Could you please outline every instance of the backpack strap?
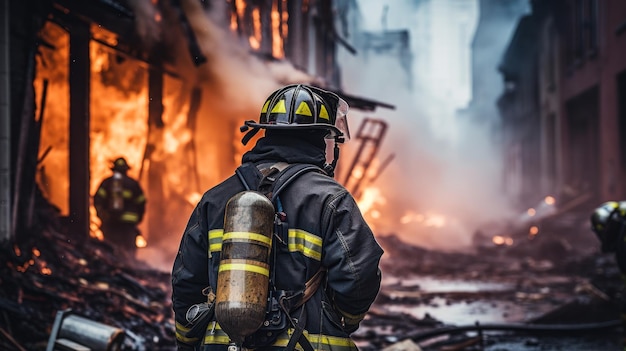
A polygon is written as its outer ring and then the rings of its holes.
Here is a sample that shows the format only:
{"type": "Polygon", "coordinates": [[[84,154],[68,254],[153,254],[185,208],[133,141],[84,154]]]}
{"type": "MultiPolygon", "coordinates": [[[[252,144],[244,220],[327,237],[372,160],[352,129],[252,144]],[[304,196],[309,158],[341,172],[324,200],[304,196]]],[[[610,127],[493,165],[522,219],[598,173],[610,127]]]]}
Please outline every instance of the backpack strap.
{"type": "Polygon", "coordinates": [[[273,203],[278,199],[278,194],[297,178],[305,173],[312,171],[323,173],[322,169],[315,165],[298,163],[294,164],[289,164],[282,162],[278,162],[273,164],[267,164],[268,168],[261,167],[261,171],[254,163],[245,163],[237,168],[235,172],[242,183],[247,190],[259,190],[265,186],[269,186],[269,190],[264,192],[273,203]]]}

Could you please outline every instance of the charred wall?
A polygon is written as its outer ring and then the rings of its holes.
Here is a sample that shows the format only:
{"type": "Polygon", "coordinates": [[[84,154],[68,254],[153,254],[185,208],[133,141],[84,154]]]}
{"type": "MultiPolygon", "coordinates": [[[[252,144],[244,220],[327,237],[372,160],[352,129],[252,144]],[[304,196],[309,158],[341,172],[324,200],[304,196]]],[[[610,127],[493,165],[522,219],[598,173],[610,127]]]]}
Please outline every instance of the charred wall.
{"type": "MultiPolygon", "coordinates": [[[[518,156],[519,167],[509,167],[508,174],[520,180],[520,189],[516,196],[531,193],[537,189],[533,181],[528,181],[524,169],[536,169],[534,176],[542,192],[558,196],[560,200],[575,203],[595,203],[624,197],[626,190],[620,180],[625,176],[623,137],[623,115],[620,109],[623,92],[619,77],[626,69],[626,36],[623,29],[626,18],[626,4],[622,1],[570,0],[548,1],[532,1],[532,12],[529,16],[536,24],[534,32],[526,30],[527,41],[512,39],[507,49],[508,53],[520,53],[520,55],[504,55],[501,71],[505,84],[500,103],[506,157],[512,155],[537,155],[532,157],[518,156]],[[511,94],[511,88],[517,88],[515,75],[533,63],[537,65],[537,70],[527,72],[528,78],[535,81],[526,94],[511,94]],[[539,137],[526,144],[515,143],[528,130],[539,137]],[[522,119],[516,112],[525,105],[537,107],[522,119]],[[532,53],[524,49],[527,42],[539,44],[532,53]]],[[[524,22],[520,22],[516,32],[524,32],[524,22]]]]}
{"type": "Polygon", "coordinates": [[[38,150],[35,137],[37,125],[33,118],[35,109],[33,88],[34,66],[38,40],[37,34],[44,22],[51,5],[50,1],[33,1],[25,2],[7,1],[8,6],[2,10],[8,11],[9,49],[8,59],[10,63],[9,90],[3,93],[10,103],[10,183],[11,219],[11,232],[28,229],[27,217],[20,214],[25,214],[32,210],[32,199],[35,188],[34,176],[38,150]]]}

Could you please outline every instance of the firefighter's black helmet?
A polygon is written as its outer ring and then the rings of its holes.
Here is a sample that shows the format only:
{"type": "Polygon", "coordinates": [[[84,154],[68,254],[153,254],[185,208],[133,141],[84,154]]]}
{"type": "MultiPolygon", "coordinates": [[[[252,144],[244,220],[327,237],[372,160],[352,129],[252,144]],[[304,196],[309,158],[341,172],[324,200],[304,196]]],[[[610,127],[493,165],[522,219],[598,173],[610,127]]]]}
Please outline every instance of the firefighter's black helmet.
{"type": "Polygon", "coordinates": [[[130,167],[124,157],[120,157],[114,160],[112,167],[111,165],[111,170],[115,171],[124,172],[129,171],[130,167]]]}
{"type": "Polygon", "coordinates": [[[245,122],[241,129],[246,132],[249,128],[253,128],[243,139],[244,145],[260,129],[278,129],[282,130],[313,129],[328,131],[327,138],[333,138],[340,143],[349,140],[350,136],[346,118],[348,110],[348,104],[336,94],[316,87],[302,84],[295,84],[286,86],[273,92],[266,100],[262,107],[258,122],[251,120],[245,122]]]}
{"type": "Polygon", "coordinates": [[[613,252],[616,250],[617,240],[621,230],[620,211],[626,210],[626,208],[621,208],[620,203],[615,201],[609,201],[604,203],[593,211],[590,219],[593,232],[597,235],[601,243],[601,250],[604,252],[613,252]]]}

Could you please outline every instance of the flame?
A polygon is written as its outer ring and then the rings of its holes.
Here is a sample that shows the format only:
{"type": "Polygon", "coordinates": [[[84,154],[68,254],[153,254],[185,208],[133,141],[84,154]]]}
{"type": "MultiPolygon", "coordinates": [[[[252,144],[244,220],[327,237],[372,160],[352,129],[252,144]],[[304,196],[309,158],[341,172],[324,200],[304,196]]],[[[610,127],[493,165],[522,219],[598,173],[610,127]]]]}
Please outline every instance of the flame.
{"type": "Polygon", "coordinates": [[[249,37],[249,43],[252,49],[258,50],[261,45],[262,36],[261,29],[261,23],[260,12],[259,8],[254,8],[252,11],[253,29],[253,33],[249,37]]]}
{"type": "Polygon", "coordinates": [[[530,208],[527,210],[527,214],[532,217],[533,216],[537,215],[536,214],[536,210],[534,208],[530,208]]]}
{"type": "Polygon", "coordinates": [[[360,165],[353,169],[351,176],[357,179],[361,179],[364,175],[364,170],[363,166],[360,165]]]}
{"type": "Polygon", "coordinates": [[[549,195],[545,197],[544,202],[548,205],[554,205],[556,203],[556,199],[552,196],[549,196],[549,195]]]}
{"type": "Polygon", "coordinates": [[[498,235],[497,235],[492,238],[492,241],[495,245],[500,246],[504,245],[509,246],[513,245],[514,242],[512,238],[498,235]]]}
{"type": "Polygon", "coordinates": [[[531,226],[529,229],[529,234],[532,236],[534,236],[538,234],[539,232],[539,228],[536,226],[531,226]]]}
{"type": "MultiPolygon", "coordinates": [[[[91,74],[90,99],[90,194],[94,194],[102,180],[111,175],[110,162],[119,155],[125,157],[131,166],[128,175],[138,180],[139,174],[147,174],[144,168],[155,162],[163,162],[166,167],[162,183],[165,197],[178,193],[183,199],[202,185],[194,183],[194,188],[187,182],[190,173],[188,147],[192,139],[192,129],[188,124],[189,96],[183,95],[190,92],[181,81],[164,74],[163,89],[163,127],[148,136],[148,70],[143,64],[133,59],[122,56],[106,45],[92,40],[90,44],[91,74]],[[149,140],[153,143],[149,159],[144,160],[149,140]]],[[[69,123],[69,36],[62,28],[47,21],[40,35],[55,48],[43,47],[37,61],[37,75],[34,81],[37,102],[41,101],[44,80],[49,81],[41,132],[40,154],[48,148],[52,148],[38,169],[37,181],[45,196],[60,209],[62,215],[68,215],[69,169],[67,162],[69,155],[68,139],[69,123]]],[[[94,207],[90,206],[90,236],[100,240],[105,239],[99,228],[101,224],[94,207]]],[[[95,38],[110,45],[117,44],[117,36],[95,25],[92,29],[95,38]]],[[[139,180],[143,188],[147,191],[146,176],[139,180]]],[[[41,104],[37,103],[37,117],[42,109],[41,104]]],[[[150,194],[146,193],[148,200],[150,205],[150,194]]],[[[148,237],[150,232],[143,231],[148,237]]]]}
{"type": "Polygon", "coordinates": [[[272,5],[271,19],[272,37],[272,55],[277,58],[284,58],[283,39],[281,35],[281,28],[282,24],[281,19],[281,14],[278,9],[278,2],[274,1],[272,5]]]}
{"type": "Polygon", "coordinates": [[[203,195],[197,192],[194,192],[186,196],[186,199],[189,203],[190,204],[194,206],[201,200],[202,196],[203,195]]]}
{"type": "MultiPolygon", "coordinates": [[[[282,8],[283,10],[281,16],[282,23],[281,28],[281,32],[282,38],[287,38],[288,34],[288,22],[289,14],[287,10],[288,8],[288,3],[287,5],[288,0],[282,0],[282,8]]],[[[308,11],[308,0],[303,1],[303,6],[302,8],[304,12],[308,11]]]]}
{"type": "Polygon", "coordinates": [[[147,242],[145,238],[141,235],[137,235],[135,243],[137,248],[144,248],[147,246],[147,242]]]}
{"type": "Polygon", "coordinates": [[[445,226],[447,222],[447,218],[443,215],[431,212],[421,213],[414,213],[408,210],[400,219],[400,224],[408,224],[412,222],[416,222],[421,224],[426,227],[431,227],[440,228],[445,226]]]}
{"type": "Polygon", "coordinates": [[[364,215],[368,213],[372,208],[376,204],[383,204],[387,201],[382,197],[380,189],[376,187],[366,187],[363,191],[361,196],[357,202],[357,204],[360,210],[364,215]]]}

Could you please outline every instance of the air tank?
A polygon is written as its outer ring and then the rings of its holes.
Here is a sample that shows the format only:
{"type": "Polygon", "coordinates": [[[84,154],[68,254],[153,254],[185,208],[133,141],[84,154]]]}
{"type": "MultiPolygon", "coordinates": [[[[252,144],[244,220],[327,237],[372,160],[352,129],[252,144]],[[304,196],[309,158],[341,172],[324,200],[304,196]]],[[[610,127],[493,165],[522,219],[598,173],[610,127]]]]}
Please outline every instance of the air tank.
{"type": "Polygon", "coordinates": [[[275,212],[273,204],[267,197],[257,191],[245,191],[235,195],[227,202],[224,219],[224,230],[219,268],[218,272],[215,311],[217,321],[223,330],[237,346],[241,347],[245,337],[254,333],[264,323],[268,297],[269,271],[269,260],[273,233],[275,212]]]}

